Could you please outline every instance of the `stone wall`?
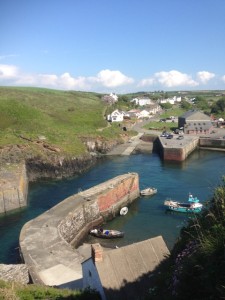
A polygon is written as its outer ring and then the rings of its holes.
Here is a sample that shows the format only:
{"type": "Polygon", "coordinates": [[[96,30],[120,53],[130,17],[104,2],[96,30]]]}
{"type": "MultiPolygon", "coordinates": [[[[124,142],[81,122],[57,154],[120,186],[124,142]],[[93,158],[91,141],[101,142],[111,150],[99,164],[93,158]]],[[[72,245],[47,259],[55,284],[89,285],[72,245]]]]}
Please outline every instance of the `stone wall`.
{"type": "Polygon", "coordinates": [[[171,144],[163,145],[160,141],[160,139],[159,138],[157,142],[158,146],[158,152],[162,158],[163,160],[174,161],[184,161],[188,156],[188,155],[196,149],[198,145],[198,141],[199,141],[198,137],[195,137],[191,139],[182,144],[182,146],[177,144],[175,144],[177,143],[172,141],[171,144]]]}
{"type": "Polygon", "coordinates": [[[26,170],[25,164],[11,164],[9,163],[2,167],[0,171],[0,213],[4,213],[13,210],[23,207],[27,205],[28,180],[26,170]]]}
{"type": "Polygon", "coordinates": [[[113,219],[117,213],[118,216],[120,210],[123,206],[128,205],[139,196],[140,192],[139,187],[139,178],[136,173],[131,173],[124,175],[118,176],[104,183],[80,193],[79,194],[85,201],[73,211],[72,211],[66,216],[64,216],[58,227],[59,232],[66,241],[76,246],[83,237],[88,232],[90,228],[101,223],[105,220],[113,219]]]}
{"type": "Polygon", "coordinates": [[[207,138],[200,138],[199,141],[199,146],[201,147],[205,147],[221,149],[225,149],[225,139],[215,139],[209,138],[211,139],[207,138]]]}

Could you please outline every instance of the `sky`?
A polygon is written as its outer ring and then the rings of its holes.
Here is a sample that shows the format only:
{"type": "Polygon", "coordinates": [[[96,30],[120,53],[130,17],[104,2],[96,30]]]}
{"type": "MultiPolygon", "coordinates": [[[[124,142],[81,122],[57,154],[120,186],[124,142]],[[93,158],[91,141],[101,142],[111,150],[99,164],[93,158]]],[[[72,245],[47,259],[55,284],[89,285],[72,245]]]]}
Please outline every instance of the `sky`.
{"type": "Polygon", "coordinates": [[[73,90],[122,94],[141,91],[151,92],[160,90],[167,91],[198,90],[225,90],[225,0],[92,0],[0,0],[0,86],[25,86],[40,87],[64,90],[73,90]]]}

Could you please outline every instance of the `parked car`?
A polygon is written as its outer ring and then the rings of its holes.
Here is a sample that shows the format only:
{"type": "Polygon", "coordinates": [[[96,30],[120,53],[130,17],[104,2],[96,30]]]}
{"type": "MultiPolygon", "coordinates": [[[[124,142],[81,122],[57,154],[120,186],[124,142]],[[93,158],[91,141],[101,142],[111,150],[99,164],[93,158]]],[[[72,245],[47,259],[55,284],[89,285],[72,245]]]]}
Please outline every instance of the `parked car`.
{"type": "Polygon", "coordinates": [[[164,137],[166,137],[170,134],[166,132],[161,132],[163,133],[159,136],[164,137]]]}
{"type": "Polygon", "coordinates": [[[174,135],[170,134],[168,135],[167,135],[166,139],[172,139],[174,137],[172,136],[174,135]]]}
{"type": "Polygon", "coordinates": [[[184,136],[183,135],[179,135],[177,139],[180,140],[184,138],[184,136]]]}

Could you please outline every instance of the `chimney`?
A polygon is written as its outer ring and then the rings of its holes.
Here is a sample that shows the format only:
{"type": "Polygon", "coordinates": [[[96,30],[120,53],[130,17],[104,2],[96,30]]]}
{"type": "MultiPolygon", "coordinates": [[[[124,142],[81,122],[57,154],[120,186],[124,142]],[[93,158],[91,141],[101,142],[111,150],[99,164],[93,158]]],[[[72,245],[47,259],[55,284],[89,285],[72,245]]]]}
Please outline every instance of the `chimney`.
{"type": "Polygon", "coordinates": [[[92,254],[92,258],[94,263],[96,262],[100,262],[103,261],[103,250],[100,244],[98,243],[94,244],[91,245],[92,254]]]}

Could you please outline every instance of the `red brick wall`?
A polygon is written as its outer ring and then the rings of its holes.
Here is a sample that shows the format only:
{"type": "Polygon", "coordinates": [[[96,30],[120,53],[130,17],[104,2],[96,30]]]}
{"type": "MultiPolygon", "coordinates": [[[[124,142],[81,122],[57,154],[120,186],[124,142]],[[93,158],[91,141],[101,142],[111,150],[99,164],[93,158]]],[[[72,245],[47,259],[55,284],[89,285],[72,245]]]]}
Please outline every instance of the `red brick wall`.
{"type": "Polygon", "coordinates": [[[133,177],[135,178],[129,178],[121,182],[116,186],[115,186],[111,189],[109,189],[106,193],[99,195],[98,200],[97,199],[100,212],[106,211],[108,209],[120,201],[125,197],[128,197],[130,193],[134,192],[139,190],[139,185],[138,178],[133,177]]]}
{"type": "Polygon", "coordinates": [[[183,148],[164,148],[164,160],[166,160],[181,161],[185,160],[185,152],[183,148]]]}

